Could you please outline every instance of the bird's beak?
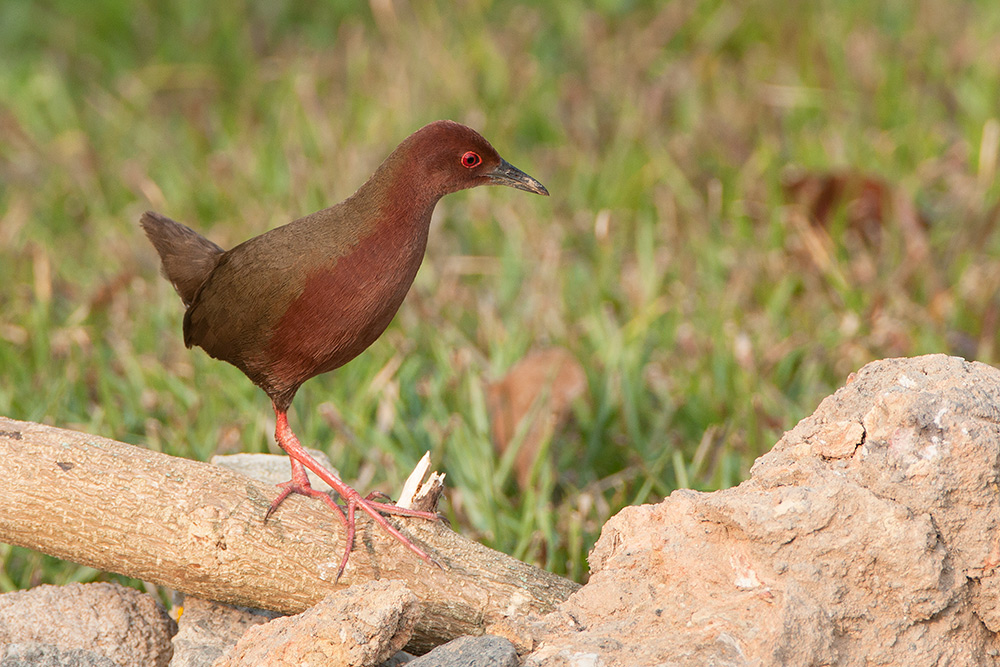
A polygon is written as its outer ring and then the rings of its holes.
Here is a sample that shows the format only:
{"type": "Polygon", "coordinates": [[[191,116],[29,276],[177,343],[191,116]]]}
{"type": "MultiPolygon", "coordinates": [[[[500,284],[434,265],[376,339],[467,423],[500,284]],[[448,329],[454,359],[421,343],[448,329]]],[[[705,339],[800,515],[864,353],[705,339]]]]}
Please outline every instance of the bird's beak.
{"type": "Polygon", "coordinates": [[[550,196],[548,190],[538,181],[501,158],[500,164],[494,169],[486,174],[491,184],[509,186],[522,190],[546,196],[550,196]]]}

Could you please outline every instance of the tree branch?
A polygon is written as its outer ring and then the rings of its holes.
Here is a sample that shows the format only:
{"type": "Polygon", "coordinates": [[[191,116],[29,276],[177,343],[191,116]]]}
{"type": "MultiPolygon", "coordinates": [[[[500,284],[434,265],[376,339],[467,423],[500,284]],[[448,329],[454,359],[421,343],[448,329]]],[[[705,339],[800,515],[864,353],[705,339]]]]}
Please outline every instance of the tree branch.
{"type": "Polygon", "coordinates": [[[262,519],[276,489],[217,466],[162,454],[98,436],[0,417],[0,455],[5,474],[0,489],[0,540],[96,568],[146,580],[202,598],[289,613],[302,612],[336,589],[373,579],[400,579],[422,600],[424,612],[409,646],[420,651],[464,634],[479,634],[494,626],[501,627],[530,613],[545,614],[576,590],[579,585],[463,538],[441,523],[395,517],[390,519],[442,563],[443,571],[421,561],[359,513],[355,549],[339,585],[333,582],[343,547],[344,529],[332,513],[316,501],[293,495],[265,525],[262,519]]]}

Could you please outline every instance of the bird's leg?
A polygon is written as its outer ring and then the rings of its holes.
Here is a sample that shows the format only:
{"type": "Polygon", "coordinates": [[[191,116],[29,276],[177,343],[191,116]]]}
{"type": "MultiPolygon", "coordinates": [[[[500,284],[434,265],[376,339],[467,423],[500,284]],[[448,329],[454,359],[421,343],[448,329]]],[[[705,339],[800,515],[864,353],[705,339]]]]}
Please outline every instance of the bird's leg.
{"type": "Polygon", "coordinates": [[[320,498],[333,508],[346,528],[345,551],[337,575],[338,580],[345,568],[352,550],[355,531],[355,511],[358,507],[371,516],[373,520],[415,554],[427,562],[440,567],[437,562],[389,523],[381,513],[418,517],[433,520],[440,518],[434,513],[402,508],[390,503],[375,502],[371,496],[365,497],[320,465],[303,447],[288,424],[286,411],[275,408],[276,418],[276,442],[291,457],[292,479],[288,482],[279,485],[281,491],[266,513],[265,521],[287,496],[293,493],[320,498]],[[304,468],[310,470],[331,486],[347,504],[347,516],[328,494],[312,489],[304,468]]]}

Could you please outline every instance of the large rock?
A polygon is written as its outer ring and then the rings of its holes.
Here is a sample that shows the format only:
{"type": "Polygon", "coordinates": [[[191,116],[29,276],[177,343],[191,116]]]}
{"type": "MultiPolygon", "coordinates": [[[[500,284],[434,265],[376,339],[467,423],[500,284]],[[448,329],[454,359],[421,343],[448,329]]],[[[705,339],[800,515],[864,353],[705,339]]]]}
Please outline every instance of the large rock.
{"type": "Polygon", "coordinates": [[[424,655],[405,663],[409,667],[517,667],[520,663],[514,645],[507,639],[490,635],[477,636],[479,637],[464,636],[437,647],[424,655]]]}
{"type": "Polygon", "coordinates": [[[0,667],[121,667],[121,665],[100,653],[78,648],[63,648],[50,644],[27,643],[0,645],[0,667]]]}
{"type": "Polygon", "coordinates": [[[526,665],[749,665],[996,664],[1000,650],[1000,573],[1000,535],[997,531],[1000,504],[1000,370],[940,354],[912,359],[893,359],[868,364],[754,464],[750,479],[734,489],[707,494],[680,490],[660,504],[626,508],[606,524],[591,557],[591,580],[546,620],[540,648],[529,656],[526,665]]]}
{"type": "MultiPolygon", "coordinates": [[[[29,590],[12,592],[0,596],[0,658],[13,660],[15,652],[2,650],[17,645],[39,651],[30,658],[42,664],[56,653],[87,652],[103,656],[122,667],[166,667],[172,655],[171,638],[176,631],[176,625],[163,608],[153,597],[133,589],[109,583],[59,585],[43,585],[29,590]]],[[[16,653],[23,660],[26,653],[16,653]]],[[[83,660],[78,654],[74,660],[83,660]]]]}
{"type": "Polygon", "coordinates": [[[330,595],[317,605],[298,615],[277,618],[267,623],[251,627],[233,648],[214,663],[214,667],[256,667],[263,664],[272,667],[325,667],[332,665],[347,667],[374,667],[392,657],[408,642],[421,611],[417,597],[399,581],[371,581],[344,589],[330,595]]]}
{"type": "Polygon", "coordinates": [[[169,667],[209,667],[235,645],[249,628],[263,624],[279,616],[276,612],[245,608],[186,596],[183,600],[183,612],[178,619],[178,631],[172,639],[173,655],[169,667]]]}

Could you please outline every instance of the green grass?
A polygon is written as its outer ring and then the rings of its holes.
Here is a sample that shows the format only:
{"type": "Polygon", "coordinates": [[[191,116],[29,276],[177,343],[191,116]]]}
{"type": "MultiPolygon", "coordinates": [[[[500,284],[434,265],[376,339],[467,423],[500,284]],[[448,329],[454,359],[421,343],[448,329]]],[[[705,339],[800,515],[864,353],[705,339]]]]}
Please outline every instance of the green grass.
{"type": "MultiPolygon", "coordinates": [[[[711,490],[738,484],[754,459],[866,361],[938,351],[997,362],[1000,188],[996,179],[1000,6],[993,2],[683,2],[515,3],[379,2],[359,13],[353,3],[241,2],[216,11],[198,2],[158,3],[100,0],[90,3],[0,3],[0,397],[0,414],[81,429],[198,460],[219,452],[274,450],[269,401],[235,369],[182,346],[180,301],[157,271],[156,257],[136,224],[148,207],[190,224],[226,246],[347,197],[402,138],[431,119],[452,118],[480,128],[506,158],[547,184],[550,200],[510,190],[483,189],[450,196],[439,205],[424,266],[391,329],[356,362],[304,385],[291,420],[304,442],[326,449],[348,480],[370,479],[373,487],[394,490],[425,449],[449,477],[449,514],[456,529],[496,548],[581,581],[600,526],[623,505],[656,501],[680,486],[711,490]],[[564,345],[584,366],[589,385],[523,492],[493,452],[484,387],[533,348],[564,345]],[[915,206],[928,225],[923,235],[908,232],[898,205],[882,216],[878,244],[860,239],[845,201],[837,201],[826,227],[811,224],[782,186],[791,169],[873,174],[915,206]]],[[[0,590],[108,576],[5,546],[0,590]]]]}

